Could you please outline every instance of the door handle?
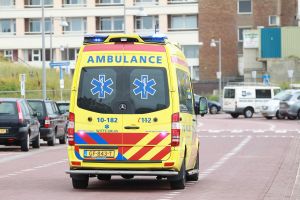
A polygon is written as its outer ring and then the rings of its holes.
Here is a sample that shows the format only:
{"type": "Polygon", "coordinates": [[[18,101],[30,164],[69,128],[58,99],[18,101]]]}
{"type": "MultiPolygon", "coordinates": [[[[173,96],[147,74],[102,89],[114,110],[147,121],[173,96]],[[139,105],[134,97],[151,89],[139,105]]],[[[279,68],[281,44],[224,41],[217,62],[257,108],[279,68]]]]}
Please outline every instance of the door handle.
{"type": "Polygon", "coordinates": [[[123,128],[128,129],[140,129],[140,127],[136,126],[126,126],[123,128]]]}

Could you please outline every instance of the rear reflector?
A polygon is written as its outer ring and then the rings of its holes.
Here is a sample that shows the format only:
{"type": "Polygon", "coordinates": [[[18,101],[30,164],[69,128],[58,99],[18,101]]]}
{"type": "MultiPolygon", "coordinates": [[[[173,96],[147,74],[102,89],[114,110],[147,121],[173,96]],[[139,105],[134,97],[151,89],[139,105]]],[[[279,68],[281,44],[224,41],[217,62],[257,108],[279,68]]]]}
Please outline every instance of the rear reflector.
{"type": "Polygon", "coordinates": [[[81,162],[77,161],[71,161],[71,165],[76,166],[81,166],[81,162]]]}
{"type": "Polygon", "coordinates": [[[173,114],[172,115],[172,121],[171,138],[171,146],[179,146],[180,142],[180,117],[179,113],[175,113],[173,114]]]}
{"type": "Polygon", "coordinates": [[[19,123],[23,123],[24,120],[23,115],[21,108],[21,106],[19,102],[17,102],[17,107],[18,113],[19,123]]]}
{"type": "Polygon", "coordinates": [[[74,134],[75,130],[74,132],[75,124],[75,114],[71,112],[70,111],[69,116],[68,132],[68,143],[71,147],[72,146],[75,144],[74,139],[74,134]]]}
{"type": "Polygon", "coordinates": [[[50,126],[50,120],[48,116],[45,117],[45,122],[44,126],[45,128],[49,128],[50,126]]]}
{"type": "Polygon", "coordinates": [[[169,167],[174,166],[174,162],[165,162],[164,165],[164,167],[169,167]]]}

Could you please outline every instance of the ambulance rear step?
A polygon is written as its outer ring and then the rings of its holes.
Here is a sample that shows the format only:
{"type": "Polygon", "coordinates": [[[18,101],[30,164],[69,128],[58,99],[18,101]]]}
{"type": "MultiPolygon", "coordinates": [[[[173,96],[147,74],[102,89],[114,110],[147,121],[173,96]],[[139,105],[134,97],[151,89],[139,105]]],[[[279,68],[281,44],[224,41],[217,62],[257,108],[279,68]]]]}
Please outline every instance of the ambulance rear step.
{"type": "Polygon", "coordinates": [[[123,170],[67,170],[66,173],[69,174],[85,174],[98,175],[102,174],[119,175],[128,175],[145,176],[171,176],[178,175],[178,172],[174,171],[141,171],[123,170]]]}

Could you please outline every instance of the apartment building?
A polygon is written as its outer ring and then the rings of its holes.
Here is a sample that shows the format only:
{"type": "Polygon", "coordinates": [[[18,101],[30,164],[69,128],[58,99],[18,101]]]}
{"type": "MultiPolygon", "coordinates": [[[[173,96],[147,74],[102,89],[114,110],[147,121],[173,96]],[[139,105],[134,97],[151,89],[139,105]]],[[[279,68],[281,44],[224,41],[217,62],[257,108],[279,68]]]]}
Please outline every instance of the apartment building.
{"type": "MultiPolygon", "coordinates": [[[[199,80],[199,65],[198,0],[90,0],[44,0],[45,13],[46,51],[45,59],[48,67],[51,60],[55,61],[70,60],[73,68],[79,48],[82,43],[84,34],[89,33],[93,34],[126,33],[154,34],[156,32],[165,33],[171,41],[179,43],[182,47],[187,57],[194,80],[199,80]]],[[[42,56],[42,19],[41,21],[42,11],[41,7],[42,0],[0,0],[0,52],[7,58],[15,62],[25,63],[34,66],[41,66],[42,56]]]]}
{"type": "Polygon", "coordinates": [[[243,30],[254,29],[258,27],[291,26],[297,25],[296,17],[297,13],[297,0],[214,0],[199,0],[199,38],[204,44],[200,51],[200,79],[202,83],[197,86],[209,90],[216,89],[218,82],[216,74],[218,70],[218,48],[211,48],[210,43],[211,39],[221,39],[222,43],[222,82],[225,82],[238,79],[242,80],[244,70],[243,63],[243,30]]]}

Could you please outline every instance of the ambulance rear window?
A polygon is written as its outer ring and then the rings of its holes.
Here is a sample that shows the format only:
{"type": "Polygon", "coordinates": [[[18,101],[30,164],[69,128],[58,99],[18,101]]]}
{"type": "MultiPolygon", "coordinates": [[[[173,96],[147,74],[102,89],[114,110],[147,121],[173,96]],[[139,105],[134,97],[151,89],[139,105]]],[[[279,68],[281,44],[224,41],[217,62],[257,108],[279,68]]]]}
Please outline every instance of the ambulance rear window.
{"type": "Polygon", "coordinates": [[[113,114],[140,114],[149,113],[165,109],[169,107],[169,92],[166,71],[164,68],[140,67],[84,67],[81,72],[77,103],[78,107],[87,110],[100,113],[113,114]]]}

